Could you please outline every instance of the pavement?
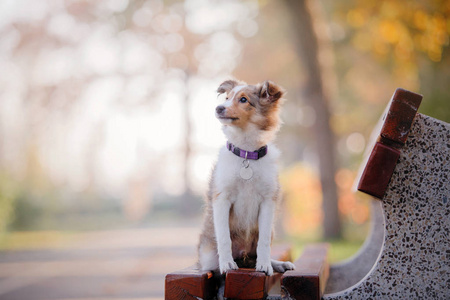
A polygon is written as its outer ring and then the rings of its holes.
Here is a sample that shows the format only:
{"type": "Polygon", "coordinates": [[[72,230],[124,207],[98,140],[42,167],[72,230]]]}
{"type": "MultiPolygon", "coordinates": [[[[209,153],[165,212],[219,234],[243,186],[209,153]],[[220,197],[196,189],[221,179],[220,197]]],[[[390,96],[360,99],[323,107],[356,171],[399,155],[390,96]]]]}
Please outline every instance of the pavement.
{"type": "Polygon", "coordinates": [[[55,248],[13,251],[0,251],[0,300],[86,300],[90,299],[101,300],[111,299],[130,300],[159,300],[164,298],[164,278],[167,273],[187,267],[195,263],[196,259],[196,246],[200,230],[196,227],[172,227],[168,228],[134,229],[81,233],[74,243],[55,249],[55,248]]]}

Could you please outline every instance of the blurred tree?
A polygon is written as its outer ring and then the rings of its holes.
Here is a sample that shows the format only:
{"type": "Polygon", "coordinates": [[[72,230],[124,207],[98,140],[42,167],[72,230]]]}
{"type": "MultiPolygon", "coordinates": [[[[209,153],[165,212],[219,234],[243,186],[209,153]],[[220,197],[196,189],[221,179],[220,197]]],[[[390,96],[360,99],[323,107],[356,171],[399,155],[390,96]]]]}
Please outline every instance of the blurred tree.
{"type": "MultiPolygon", "coordinates": [[[[65,199],[57,199],[72,208],[84,202],[94,205],[95,199],[122,199],[125,206],[128,198],[145,199],[151,193],[184,195],[191,200],[193,195],[194,155],[198,155],[199,149],[192,141],[196,129],[192,123],[192,103],[199,86],[207,86],[230,74],[238,61],[241,47],[236,35],[237,31],[252,35],[255,31],[247,26],[258,13],[257,1],[220,1],[216,2],[144,0],[117,1],[106,0],[91,2],[83,0],[66,2],[1,3],[0,42],[0,66],[4,71],[0,76],[0,142],[0,171],[6,169],[17,182],[26,177],[25,185],[32,184],[29,194],[25,193],[21,202],[46,201],[45,197],[27,197],[43,189],[64,191],[65,199]]],[[[189,201],[182,201],[183,212],[198,208],[189,201]]],[[[152,205],[134,205],[146,208],[152,205]]]]}
{"type": "Polygon", "coordinates": [[[330,48],[330,42],[325,29],[319,5],[317,1],[297,0],[285,0],[292,24],[293,35],[298,54],[301,58],[303,69],[306,73],[306,81],[302,89],[303,93],[303,98],[314,111],[317,117],[313,126],[315,146],[319,160],[320,179],[323,197],[322,205],[323,213],[323,229],[325,238],[335,238],[341,236],[341,228],[338,207],[337,187],[335,181],[336,166],[335,137],[330,124],[330,115],[329,104],[334,94],[335,80],[333,75],[332,64],[333,54],[330,48]]]}

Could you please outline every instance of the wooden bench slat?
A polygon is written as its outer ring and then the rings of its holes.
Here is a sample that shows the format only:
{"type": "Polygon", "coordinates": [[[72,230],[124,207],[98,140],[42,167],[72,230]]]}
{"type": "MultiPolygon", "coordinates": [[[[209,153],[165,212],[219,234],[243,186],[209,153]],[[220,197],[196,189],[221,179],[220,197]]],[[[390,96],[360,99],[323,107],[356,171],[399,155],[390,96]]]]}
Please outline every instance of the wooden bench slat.
{"type": "Polygon", "coordinates": [[[389,147],[377,142],[374,147],[370,155],[365,168],[360,179],[358,186],[358,190],[378,198],[382,198],[384,195],[400,155],[400,151],[391,147],[389,147]]]}
{"type": "Polygon", "coordinates": [[[196,265],[184,269],[176,272],[174,272],[166,275],[165,280],[165,300],[191,299],[195,300],[202,299],[211,299],[215,297],[216,291],[216,283],[214,279],[212,271],[202,271],[198,269],[196,265]]]}
{"type": "Polygon", "coordinates": [[[418,110],[423,96],[401,88],[397,88],[392,97],[392,99],[387,112],[385,118],[380,134],[382,137],[398,143],[404,145],[408,136],[414,118],[418,110]]]}
{"type": "MultiPolygon", "coordinates": [[[[262,272],[258,272],[252,269],[239,268],[241,269],[228,271],[226,275],[224,297],[231,299],[250,299],[257,300],[266,298],[270,289],[280,281],[282,273],[275,273],[271,276],[267,276],[262,272]]],[[[287,245],[274,245],[271,250],[272,258],[277,260],[284,261],[291,260],[291,247],[287,245]]]]}
{"type": "Polygon", "coordinates": [[[329,244],[314,244],[306,247],[299,259],[295,262],[296,270],[288,271],[281,276],[281,293],[282,299],[298,299],[307,300],[311,299],[318,300],[322,298],[329,275],[329,269],[328,256],[329,244]]]}
{"type": "Polygon", "coordinates": [[[225,287],[224,296],[231,299],[264,299],[267,297],[268,287],[269,281],[268,280],[269,276],[266,276],[265,273],[255,271],[254,269],[239,268],[241,269],[228,271],[226,275],[225,287]]]}
{"type": "MultiPolygon", "coordinates": [[[[216,296],[217,284],[212,271],[201,271],[195,265],[185,269],[171,273],[166,275],[165,282],[165,300],[191,299],[212,299],[216,296]]],[[[230,293],[226,297],[230,298],[249,299],[264,299],[267,295],[267,291],[280,280],[281,274],[278,273],[273,276],[267,276],[263,273],[257,272],[253,269],[240,269],[227,272],[226,283],[226,287],[228,283],[228,290],[225,286],[225,292],[230,293]],[[235,297],[232,295],[240,295],[235,297]]],[[[279,260],[290,260],[291,247],[285,244],[280,245],[276,245],[272,247],[272,258],[279,260]]]]}

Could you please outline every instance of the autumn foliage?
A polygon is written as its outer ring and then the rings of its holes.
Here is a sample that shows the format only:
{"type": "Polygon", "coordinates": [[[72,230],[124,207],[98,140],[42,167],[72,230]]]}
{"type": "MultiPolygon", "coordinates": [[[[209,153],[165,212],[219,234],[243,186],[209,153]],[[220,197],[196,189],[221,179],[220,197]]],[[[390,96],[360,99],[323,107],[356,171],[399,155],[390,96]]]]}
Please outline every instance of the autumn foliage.
{"type": "MultiPolygon", "coordinates": [[[[285,216],[284,223],[284,228],[288,234],[306,236],[313,235],[321,231],[321,227],[323,215],[321,206],[322,204],[322,197],[319,178],[316,172],[311,168],[304,164],[296,164],[282,173],[280,178],[284,195],[284,203],[283,212],[285,216]]],[[[346,169],[340,169],[336,175],[336,180],[339,190],[339,200],[338,205],[343,223],[360,225],[366,223],[369,219],[369,203],[364,199],[359,198],[352,188],[356,176],[356,172],[346,169]]]]}

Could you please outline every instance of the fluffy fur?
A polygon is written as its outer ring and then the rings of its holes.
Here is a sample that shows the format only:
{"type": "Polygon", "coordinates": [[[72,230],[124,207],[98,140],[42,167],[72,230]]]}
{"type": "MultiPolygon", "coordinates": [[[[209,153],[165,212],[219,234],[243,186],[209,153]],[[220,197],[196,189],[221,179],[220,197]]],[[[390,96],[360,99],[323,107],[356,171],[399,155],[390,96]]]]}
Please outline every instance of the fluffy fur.
{"type": "Polygon", "coordinates": [[[268,154],[258,160],[250,160],[250,166],[253,171],[253,177],[248,180],[242,179],[239,174],[243,159],[230,152],[224,146],[220,151],[218,161],[213,170],[208,191],[203,227],[198,248],[199,266],[202,270],[208,270],[219,271],[223,274],[229,270],[241,267],[250,267],[272,276],[273,271],[283,272],[294,268],[293,263],[270,260],[270,249],[273,233],[273,221],[277,203],[280,199],[280,189],[278,179],[277,160],[279,156],[279,150],[271,144],[280,125],[279,111],[284,93],[283,89],[271,81],[267,81],[256,85],[250,85],[234,80],[229,80],[222,83],[217,90],[219,94],[226,93],[226,99],[224,103],[216,108],[216,116],[223,125],[223,131],[230,142],[243,150],[254,151],[268,144],[268,154]]]}

